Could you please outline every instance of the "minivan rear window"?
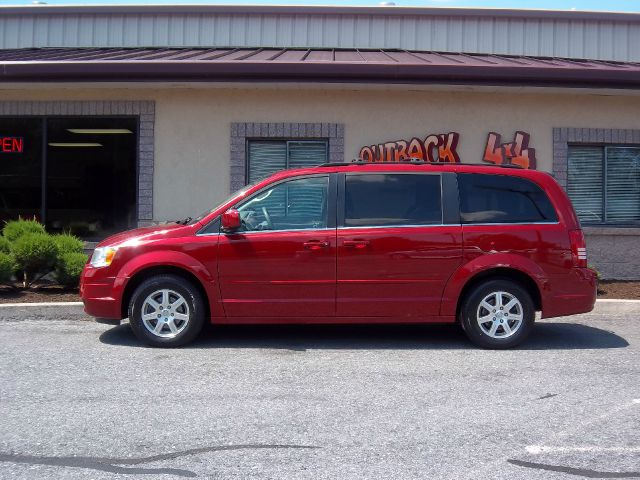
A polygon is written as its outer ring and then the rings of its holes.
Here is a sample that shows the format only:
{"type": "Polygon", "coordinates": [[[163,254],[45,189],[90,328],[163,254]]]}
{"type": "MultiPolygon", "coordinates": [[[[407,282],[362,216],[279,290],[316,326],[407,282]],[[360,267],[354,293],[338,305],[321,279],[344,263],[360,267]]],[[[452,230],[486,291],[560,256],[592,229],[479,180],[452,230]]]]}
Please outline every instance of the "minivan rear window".
{"type": "Polygon", "coordinates": [[[347,175],[345,186],[345,227],[371,226],[416,225],[442,224],[442,220],[440,175],[426,174],[385,174],[365,174],[347,175]]]}
{"type": "Polygon", "coordinates": [[[460,212],[461,222],[466,224],[475,223],[518,223],[541,222],[556,222],[557,218],[555,210],[546,194],[539,186],[527,179],[503,175],[471,174],[458,174],[458,182],[460,197],[460,212]]]}

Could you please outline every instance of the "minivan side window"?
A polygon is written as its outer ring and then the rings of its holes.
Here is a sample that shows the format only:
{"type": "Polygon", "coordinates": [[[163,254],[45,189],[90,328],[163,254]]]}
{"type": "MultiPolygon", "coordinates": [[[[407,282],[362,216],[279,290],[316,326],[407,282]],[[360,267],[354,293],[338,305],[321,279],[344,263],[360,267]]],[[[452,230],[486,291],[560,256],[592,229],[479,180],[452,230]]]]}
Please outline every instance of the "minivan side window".
{"type": "Polygon", "coordinates": [[[557,221],[555,209],[542,189],[534,183],[526,179],[503,175],[471,174],[457,174],[460,198],[460,212],[461,222],[465,224],[476,223],[512,223],[553,222],[557,221]]]}
{"type": "Polygon", "coordinates": [[[347,175],[345,181],[345,207],[344,226],[349,227],[442,224],[441,191],[440,175],[428,174],[361,174],[347,175]]]}
{"type": "Polygon", "coordinates": [[[262,190],[237,206],[242,222],[241,231],[295,230],[327,228],[328,218],[328,211],[327,207],[329,176],[315,176],[286,181],[262,190]]]}

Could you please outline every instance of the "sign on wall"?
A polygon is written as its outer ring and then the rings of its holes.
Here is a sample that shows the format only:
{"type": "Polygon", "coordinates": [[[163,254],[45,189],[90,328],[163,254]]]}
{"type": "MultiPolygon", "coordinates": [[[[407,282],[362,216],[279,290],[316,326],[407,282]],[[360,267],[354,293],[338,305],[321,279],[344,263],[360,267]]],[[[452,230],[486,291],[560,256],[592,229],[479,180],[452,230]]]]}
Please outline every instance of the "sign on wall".
{"type": "Polygon", "coordinates": [[[362,147],[359,154],[359,158],[368,162],[397,162],[410,158],[433,162],[459,163],[460,159],[457,152],[457,147],[459,138],[459,134],[455,132],[451,132],[446,134],[431,134],[426,137],[424,141],[415,137],[410,140],[398,140],[381,144],[362,147]]]}
{"type": "Polygon", "coordinates": [[[501,135],[494,132],[489,132],[487,140],[483,160],[497,165],[506,164],[512,164],[528,169],[536,169],[536,164],[535,149],[529,147],[530,136],[527,132],[516,131],[513,142],[501,143],[501,135]]]}
{"type": "MultiPolygon", "coordinates": [[[[457,149],[461,134],[455,132],[430,134],[423,140],[416,137],[406,140],[397,140],[374,145],[364,146],[360,149],[358,159],[368,162],[400,162],[407,159],[417,159],[430,162],[453,163],[460,163],[460,158],[457,149]]],[[[516,131],[512,142],[501,143],[501,134],[489,132],[484,149],[482,160],[496,165],[509,164],[517,165],[523,168],[536,169],[535,149],[529,147],[530,135],[522,131],[516,131]]]]}
{"type": "Polygon", "coordinates": [[[0,136],[0,153],[22,153],[24,150],[24,142],[22,137],[18,137],[0,136]]]}

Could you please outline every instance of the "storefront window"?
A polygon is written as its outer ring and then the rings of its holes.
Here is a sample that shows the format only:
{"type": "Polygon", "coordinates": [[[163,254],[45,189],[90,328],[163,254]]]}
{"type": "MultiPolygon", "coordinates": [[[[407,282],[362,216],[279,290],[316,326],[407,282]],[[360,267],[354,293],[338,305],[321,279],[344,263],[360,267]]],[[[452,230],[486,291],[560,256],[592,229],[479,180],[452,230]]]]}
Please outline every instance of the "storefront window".
{"type": "Polygon", "coordinates": [[[252,183],[261,180],[278,171],[285,169],[317,166],[328,161],[328,146],[326,140],[305,141],[301,140],[248,140],[248,150],[247,167],[248,175],[247,182],[252,183]]]}
{"type": "Polygon", "coordinates": [[[89,240],[96,240],[136,225],[136,193],[137,119],[130,117],[111,118],[99,117],[40,117],[36,118],[0,118],[0,136],[23,138],[23,152],[3,152],[0,140],[0,193],[1,221],[17,218],[37,218],[52,232],[70,232],[89,240]]]}
{"type": "Polygon", "coordinates": [[[0,228],[8,220],[20,217],[41,219],[42,189],[42,120],[37,118],[0,118],[0,228]]]}
{"type": "Polygon", "coordinates": [[[610,146],[570,145],[568,157],[568,173],[567,190],[581,222],[588,224],[640,225],[640,147],[610,146]]]}

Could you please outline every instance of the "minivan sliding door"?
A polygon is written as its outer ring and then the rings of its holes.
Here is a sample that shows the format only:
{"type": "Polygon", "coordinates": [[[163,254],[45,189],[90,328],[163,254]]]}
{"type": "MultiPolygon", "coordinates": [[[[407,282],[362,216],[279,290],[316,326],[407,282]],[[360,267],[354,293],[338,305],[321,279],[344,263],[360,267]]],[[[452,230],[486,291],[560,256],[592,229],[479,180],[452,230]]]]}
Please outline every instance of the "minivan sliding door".
{"type": "MultiPolygon", "coordinates": [[[[452,223],[447,203],[443,201],[442,177],[450,174],[401,172],[386,173],[346,173],[339,184],[337,275],[337,315],[345,317],[390,317],[399,322],[439,315],[442,292],[448,279],[462,262],[462,236],[459,222],[452,223]]],[[[457,198],[455,198],[455,213],[457,216],[457,198]]]]}

